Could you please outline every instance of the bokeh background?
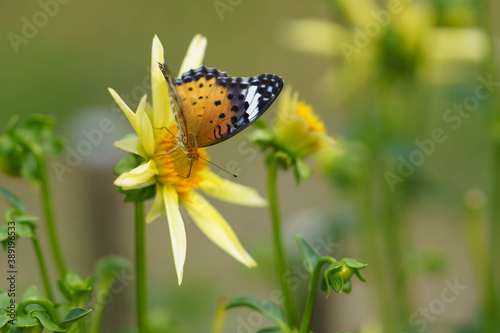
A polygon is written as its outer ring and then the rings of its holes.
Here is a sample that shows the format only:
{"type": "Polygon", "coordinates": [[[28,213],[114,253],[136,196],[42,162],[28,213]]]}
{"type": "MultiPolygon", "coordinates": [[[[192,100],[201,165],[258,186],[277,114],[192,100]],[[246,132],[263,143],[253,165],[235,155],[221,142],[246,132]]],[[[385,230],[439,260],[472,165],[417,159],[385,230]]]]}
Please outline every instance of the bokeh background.
{"type": "MultiPolygon", "coordinates": [[[[57,132],[67,138],[69,149],[53,161],[67,164],[68,157],[104,117],[112,121],[113,129],[66,173],[58,175],[51,170],[56,216],[68,265],[83,276],[91,275],[96,259],[112,253],[133,259],[133,209],[114,188],[112,168],[124,154],[111,144],[132,130],[106,90],[112,86],[134,109],[143,94],[148,94],[152,38],[157,33],[164,46],[166,60],[175,73],[193,36],[199,32],[209,39],[204,63],[240,77],[269,72],[281,75],[322,118],[330,135],[338,140],[341,153],[310,159],[315,174],[297,187],[290,173],[279,177],[286,243],[299,293],[305,296],[308,281],[303,277],[293,235],[301,232],[324,254],[362,259],[370,264],[365,273],[369,283],[354,282],[353,293],[318,298],[313,326],[314,332],[482,332],[493,328],[499,317],[492,286],[486,282],[492,267],[498,266],[499,214],[495,209],[499,199],[498,129],[499,111],[497,84],[479,89],[489,97],[475,98],[482,79],[496,81],[500,26],[490,26],[500,14],[500,6],[494,1],[455,0],[415,1],[336,0],[270,1],[259,0],[155,1],[42,0],[38,1],[0,1],[0,67],[1,101],[0,124],[5,124],[12,115],[47,114],[57,116],[57,132]],[[451,282],[461,285],[452,301],[442,297],[451,282]],[[428,143],[436,129],[441,129],[444,142],[428,143]],[[402,159],[414,167],[403,176],[402,159]],[[424,153],[415,140],[434,146],[424,153]],[[30,28],[26,22],[39,24],[30,28]]],[[[214,202],[260,266],[249,271],[208,241],[192,223],[187,222],[188,252],[183,285],[177,286],[165,218],[147,226],[150,303],[159,321],[166,321],[171,332],[209,332],[218,298],[251,294],[265,300],[276,288],[268,211],[214,202]]],[[[266,172],[262,156],[243,133],[208,150],[214,162],[226,167],[239,169],[238,182],[253,186],[265,195],[266,172]]],[[[114,294],[105,316],[106,333],[135,325],[133,275],[120,291],[114,294]]],[[[30,243],[18,244],[19,290],[40,282],[30,243]]],[[[36,187],[26,182],[0,174],[0,184],[26,200],[31,214],[42,215],[36,187]]],[[[226,332],[254,332],[268,324],[246,310],[233,310],[228,315],[226,332]]],[[[48,254],[45,231],[40,227],[41,239],[48,254]]],[[[262,117],[272,124],[273,111],[262,117]]]]}

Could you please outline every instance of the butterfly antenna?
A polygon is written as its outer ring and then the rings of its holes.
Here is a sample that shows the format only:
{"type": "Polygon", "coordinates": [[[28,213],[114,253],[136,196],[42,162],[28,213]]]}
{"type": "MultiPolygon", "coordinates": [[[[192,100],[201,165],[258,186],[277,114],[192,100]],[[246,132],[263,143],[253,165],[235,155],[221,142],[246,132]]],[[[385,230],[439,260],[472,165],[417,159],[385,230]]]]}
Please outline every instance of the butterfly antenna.
{"type": "Polygon", "coordinates": [[[200,156],[198,156],[198,157],[207,162],[215,166],[225,172],[231,175],[236,178],[237,178],[237,175],[234,174],[226,170],[214,163],[200,156]]]}

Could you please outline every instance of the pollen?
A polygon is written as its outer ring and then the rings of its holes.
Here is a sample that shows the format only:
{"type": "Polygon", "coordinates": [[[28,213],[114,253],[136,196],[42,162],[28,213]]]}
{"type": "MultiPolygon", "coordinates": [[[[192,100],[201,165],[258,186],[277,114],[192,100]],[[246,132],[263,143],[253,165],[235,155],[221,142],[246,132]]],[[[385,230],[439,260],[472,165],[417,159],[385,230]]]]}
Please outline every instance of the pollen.
{"type": "MultiPolygon", "coordinates": [[[[159,135],[156,141],[156,148],[154,160],[160,173],[157,176],[157,181],[162,184],[173,185],[180,196],[187,196],[189,192],[197,188],[199,184],[203,179],[203,175],[200,171],[208,169],[204,160],[200,158],[192,162],[191,173],[189,176],[189,170],[191,165],[191,161],[187,157],[181,146],[175,149],[178,144],[177,139],[171,135],[168,131],[164,130],[165,134],[159,135]]],[[[199,155],[208,160],[208,155],[203,149],[199,149],[199,155]]],[[[176,131],[175,126],[170,130],[176,131]]]]}
{"type": "Polygon", "coordinates": [[[324,124],[314,112],[311,106],[303,102],[299,102],[297,106],[297,114],[299,115],[306,120],[307,123],[310,131],[315,131],[317,132],[326,133],[325,127],[324,124]]]}

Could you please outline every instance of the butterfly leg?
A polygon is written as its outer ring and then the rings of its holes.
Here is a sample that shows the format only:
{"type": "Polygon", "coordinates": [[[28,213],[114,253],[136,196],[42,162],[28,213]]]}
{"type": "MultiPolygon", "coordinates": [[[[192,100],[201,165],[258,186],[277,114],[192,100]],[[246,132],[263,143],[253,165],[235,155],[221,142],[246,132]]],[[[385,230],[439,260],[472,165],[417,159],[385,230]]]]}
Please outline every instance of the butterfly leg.
{"type": "Polygon", "coordinates": [[[178,145],[169,151],[165,153],[161,154],[158,154],[154,156],[156,157],[163,156],[167,155],[171,153],[180,147],[180,145],[178,145]]]}
{"type": "Polygon", "coordinates": [[[162,127],[152,127],[155,129],[166,129],[175,139],[176,137],[177,136],[173,134],[168,128],[169,127],[164,126],[162,127]]]}

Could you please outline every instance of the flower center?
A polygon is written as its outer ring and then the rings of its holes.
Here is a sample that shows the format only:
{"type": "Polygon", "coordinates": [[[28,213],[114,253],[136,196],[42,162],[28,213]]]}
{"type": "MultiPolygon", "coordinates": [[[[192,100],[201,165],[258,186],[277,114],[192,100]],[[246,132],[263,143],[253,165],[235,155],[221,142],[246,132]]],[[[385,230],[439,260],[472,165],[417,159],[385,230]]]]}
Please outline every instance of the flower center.
{"type": "MultiPolygon", "coordinates": [[[[201,158],[192,161],[187,158],[186,154],[180,145],[177,149],[178,144],[177,139],[165,130],[160,135],[156,140],[156,148],[154,160],[157,165],[159,172],[157,179],[160,183],[165,184],[173,185],[180,196],[186,196],[192,190],[198,187],[198,184],[204,179],[200,171],[207,169],[206,162],[201,158]]],[[[208,159],[206,152],[200,148],[199,155],[204,158],[208,159]]],[[[174,125],[170,129],[174,134],[176,130],[174,125]]]]}
{"type": "Polygon", "coordinates": [[[309,127],[309,131],[314,131],[322,133],[326,133],[325,127],[323,123],[319,118],[314,112],[311,106],[303,102],[299,102],[297,106],[297,113],[305,119],[309,127]]]}

